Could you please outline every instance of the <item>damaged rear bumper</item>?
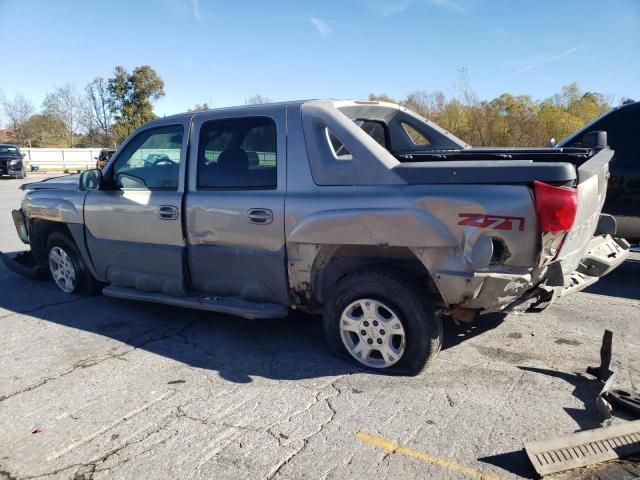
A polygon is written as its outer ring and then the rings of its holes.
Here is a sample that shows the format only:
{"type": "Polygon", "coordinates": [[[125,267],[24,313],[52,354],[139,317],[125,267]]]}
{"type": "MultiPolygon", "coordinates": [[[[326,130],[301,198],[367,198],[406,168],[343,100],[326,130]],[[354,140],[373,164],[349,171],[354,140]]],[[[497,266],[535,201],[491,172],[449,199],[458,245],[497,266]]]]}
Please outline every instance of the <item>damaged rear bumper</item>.
{"type": "Polygon", "coordinates": [[[562,273],[561,261],[556,261],[543,268],[502,271],[494,271],[476,272],[470,276],[458,275],[449,275],[446,281],[455,281],[460,289],[467,288],[467,299],[455,306],[459,308],[476,310],[485,313],[500,311],[522,310],[527,308],[540,310],[546,308],[557,298],[578,292],[591,285],[616,268],[628,257],[630,246],[624,239],[614,238],[608,234],[593,237],[589,244],[585,255],[576,270],[567,274],[562,273]]]}
{"type": "Polygon", "coordinates": [[[628,256],[630,252],[630,245],[626,240],[619,238],[614,238],[609,235],[601,235],[593,238],[589,244],[586,255],[583,257],[577,270],[565,276],[562,288],[558,290],[557,295],[561,297],[580,291],[594,283],[601,277],[609,273],[620,265],[628,256]]]}

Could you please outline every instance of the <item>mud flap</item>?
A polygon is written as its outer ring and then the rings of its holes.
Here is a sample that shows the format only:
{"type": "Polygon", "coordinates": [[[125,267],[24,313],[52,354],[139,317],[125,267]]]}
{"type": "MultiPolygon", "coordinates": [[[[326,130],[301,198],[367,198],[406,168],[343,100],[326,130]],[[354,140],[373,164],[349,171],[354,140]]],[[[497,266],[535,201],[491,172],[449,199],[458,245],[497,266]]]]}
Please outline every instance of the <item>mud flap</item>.
{"type": "Polygon", "coordinates": [[[48,276],[48,269],[37,263],[31,251],[26,251],[20,252],[14,256],[6,254],[0,251],[0,256],[4,264],[11,270],[19,274],[34,280],[45,280],[48,276]]]}

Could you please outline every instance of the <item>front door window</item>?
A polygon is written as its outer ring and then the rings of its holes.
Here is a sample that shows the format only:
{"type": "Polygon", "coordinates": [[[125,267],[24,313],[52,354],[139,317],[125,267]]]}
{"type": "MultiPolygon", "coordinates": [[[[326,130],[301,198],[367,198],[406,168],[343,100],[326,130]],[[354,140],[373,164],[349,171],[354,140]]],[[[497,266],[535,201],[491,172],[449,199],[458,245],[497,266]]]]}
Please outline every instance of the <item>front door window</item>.
{"type": "Polygon", "coordinates": [[[113,179],[117,187],[127,189],[178,190],[183,133],[183,125],[172,125],[149,129],[138,134],[125,148],[116,160],[113,169],[113,179]]]}

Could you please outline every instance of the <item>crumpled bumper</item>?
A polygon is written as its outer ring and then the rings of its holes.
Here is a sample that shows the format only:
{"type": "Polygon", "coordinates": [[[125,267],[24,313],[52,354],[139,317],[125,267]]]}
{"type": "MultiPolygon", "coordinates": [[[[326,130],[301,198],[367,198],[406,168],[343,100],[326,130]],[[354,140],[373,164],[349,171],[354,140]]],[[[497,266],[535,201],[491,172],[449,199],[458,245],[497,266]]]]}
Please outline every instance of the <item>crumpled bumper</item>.
{"type": "Polygon", "coordinates": [[[18,252],[16,255],[11,255],[0,252],[0,257],[7,268],[23,276],[36,280],[42,280],[48,277],[48,269],[37,263],[31,251],[18,252]]]}
{"type": "Polygon", "coordinates": [[[573,272],[564,276],[564,284],[560,290],[556,293],[560,297],[577,292],[596,282],[600,278],[609,273],[620,265],[628,256],[630,252],[630,245],[625,239],[619,238],[615,238],[608,234],[593,237],[589,244],[586,254],[582,259],[578,268],[573,272]]]}
{"type": "Polygon", "coordinates": [[[554,261],[546,267],[507,272],[492,271],[478,272],[468,277],[451,277],[446,280],[457,280],[459,289],[470,288],[469,298],[456,306],[463,308],[476,310],[484,313],[528,309],[541,310],[549,306],[557,298],[581,291],[591,285],[616,268],[628,257],[630,246],[625,240],[607,234],[593,237],[588,246],[587,251],[574,272],[563,275],[561,261],[554,261]]]}

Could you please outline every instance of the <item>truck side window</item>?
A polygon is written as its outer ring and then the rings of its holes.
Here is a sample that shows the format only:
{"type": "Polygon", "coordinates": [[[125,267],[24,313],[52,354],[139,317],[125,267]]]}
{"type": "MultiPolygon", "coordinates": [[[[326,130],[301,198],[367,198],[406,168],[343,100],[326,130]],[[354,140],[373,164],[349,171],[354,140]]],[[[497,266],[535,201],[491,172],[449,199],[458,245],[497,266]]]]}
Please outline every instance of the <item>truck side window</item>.
{"type": "Polygon", "coordinates": [[[423,147],[428,146],[432,143],[423,134],[414,127],[409,124],[405,122],[401,122],[401,125],[406,134],[407,134],[415,146],[419,146],[423,147]]]}
{"type": "Polygon", "coordinates": [[[170,125],[146,130],[140,133],[129,142],[116,160],[113,169],[113,180],[118,188],[177,190],[179,179],[179,167],[181,159],[181,152],[183,137],[183,125],[170,125]]]}
{"type": "Polygon", "coordinates": [[[324,129],[326,133],[330,147],[336,160],[343,161],[349,161],[353,160],[353,157],[346,147],[342,142],[332,131],[327,128],[324,129]]]}
{"type": "Polygon", "coordinates": [[[251,117],[208,121],[201,126],[198,151],[198,179],[197,184],[199,189],[216,188],[260,189],[277,187],[277,139],[275,121],[266,117],[251,117]]]}

